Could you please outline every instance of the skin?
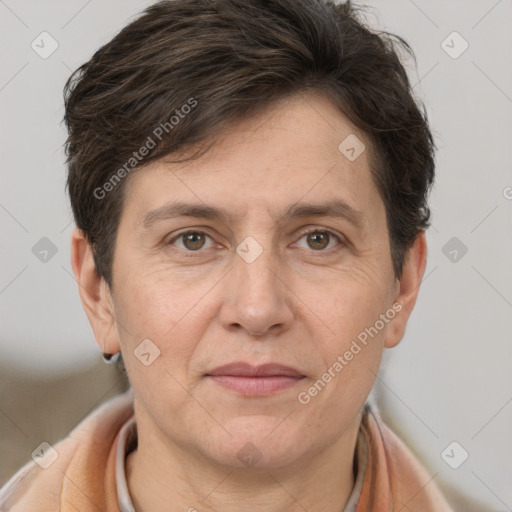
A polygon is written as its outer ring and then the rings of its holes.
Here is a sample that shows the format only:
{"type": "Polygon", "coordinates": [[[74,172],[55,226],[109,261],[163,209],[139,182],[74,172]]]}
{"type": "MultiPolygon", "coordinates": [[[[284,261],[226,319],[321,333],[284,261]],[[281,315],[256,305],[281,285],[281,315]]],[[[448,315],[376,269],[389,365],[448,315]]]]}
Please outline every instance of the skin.
{"type": "Polygon", "coordinates": [[[96,273],[90,247],[78,229],[72,235],[72,264],[86,312],[101,350],[112,353],[121,350],[133,389],[139,448],[127,457],[127,481],[137,511],[199,510],[342,511],[354,485],[353,461],[362,408],[374,382],[384,348],[394,347],[401,340],[418,293],[426,262],[425,232],[421,232],[406,259],[401,280],[393,275],[385,208],[369,172],[370,143],[326,97],[314,94],[290,98],[225,131],[209,153],[185,165],[155,161],[130,176],[115,249],[112,291],[96,273]],[[269,396],[251,397],[222,387],[204,375],[213,368],[236,360],[259,364],[275,361],[298,369],[305,378],[269,396]],[[298,401],[299,392],[306,392],[349,348],[358,335],[396,304],[402,308],[334,378],[305,405],[298,401]],[[142,220],[149,211],[178,200],[225,208],[236,217],[228,221],[183,217],[161,220],[145,231],[142,220]],[[294,204],[322,203],[330,199],[341,199],[362,213],[358,227],[343,218],[314,216],[284,220],[283,213],[294,204]],[[338,149],[339,144],[352,133],[366,144],[366,150],[352,163],[338,149]],[[160,349],[160,355],[147,367],[133,354],[136,347],[147,337],[160,349]],[[249,235],[259,243],[263,252],[250,264],[237,254],[236,247],[249,235]],[[246,443],[262,457],[250,468],[236,456],[246,443]],[[204,245],[176,237],[189,229],[205,232],[204,245]],[[321,230],[320,241],[304,232],[308,227],[321,230]]]}

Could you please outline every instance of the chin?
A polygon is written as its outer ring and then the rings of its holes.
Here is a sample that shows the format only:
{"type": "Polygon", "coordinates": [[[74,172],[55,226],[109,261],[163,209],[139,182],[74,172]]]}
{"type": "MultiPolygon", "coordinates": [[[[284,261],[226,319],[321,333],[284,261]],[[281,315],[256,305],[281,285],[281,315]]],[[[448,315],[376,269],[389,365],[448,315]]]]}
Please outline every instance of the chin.
{"type": "Polygon", "coordinates": [[[254,415],[237,418],[224,424],[227,431],[232,434],[227,443],[224,434],[222,441],[212,443],[220,450],[214,457],[221,463],[239,468],[256,469],[276,469],[294,462],[300,454],[295,452],[301,447],[300,437],[290,430],[290,426],[282,424],[282,417],[254,415]]]}

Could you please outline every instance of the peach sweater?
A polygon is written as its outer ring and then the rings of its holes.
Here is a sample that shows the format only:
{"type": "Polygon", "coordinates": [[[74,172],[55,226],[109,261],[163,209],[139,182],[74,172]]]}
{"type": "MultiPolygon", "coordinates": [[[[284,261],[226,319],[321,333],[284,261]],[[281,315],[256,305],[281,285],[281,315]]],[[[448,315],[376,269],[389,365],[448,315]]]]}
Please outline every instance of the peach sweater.
{"type": "MultiPolygon", "coordinates": [[[[116,484],[116,460],[117,440],[120,429],[134,414],[132,404],[133,396],[131,390],[110,400],[85,418],[67,437],[54,446],[58,454],[57,459],[45,470],[32,460],[18,471],[0,491],[0,512],[58,512],[119,512],[116,484]]],[[[382,421],[376,412],[366,405],[360,428],[365,438],[368,449],[368,459],[361,492],[356,512],[397,512],[402,509],[411,512],[452,512],[431,477],[403,443],[382,421]]]]}

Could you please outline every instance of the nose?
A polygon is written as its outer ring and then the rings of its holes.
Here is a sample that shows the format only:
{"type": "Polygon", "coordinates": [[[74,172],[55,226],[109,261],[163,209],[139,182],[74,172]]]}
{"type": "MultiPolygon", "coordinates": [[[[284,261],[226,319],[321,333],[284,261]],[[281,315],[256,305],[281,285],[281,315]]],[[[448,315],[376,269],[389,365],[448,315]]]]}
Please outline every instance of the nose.
{"type": "Polygon", "coordinates": [[[236,330],[245,330],[249,335],[259,337],[274,336],[289,329],[293,320],[293,314],[291,301],[292,295],[279,266],[278,258],[274,257],[270,250],[265,250],[253,261],[247,260],[235,253],[233,268],[225,280],[224,299],[221,309],[220,318],[224,328],[231,331],[236,330]]]}

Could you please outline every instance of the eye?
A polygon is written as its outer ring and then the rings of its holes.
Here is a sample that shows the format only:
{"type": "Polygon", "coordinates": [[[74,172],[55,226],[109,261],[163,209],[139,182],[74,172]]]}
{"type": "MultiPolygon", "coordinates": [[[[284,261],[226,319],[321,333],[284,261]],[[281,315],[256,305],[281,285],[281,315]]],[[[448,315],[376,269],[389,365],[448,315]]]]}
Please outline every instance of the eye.
{"type": "MultiPolygon", "coordinates": [[[[181,249],[191,252],[196,252],[201,249],[205,246],[206,239],[211,239],[207,234],[201,231],[188,231],[180,234],[176,236],[168,242],[172,245],[176,243],[174,242],[181,241],[182,243],[180,247],[180,244],[175,244],[181,249]]],[[[211,247],[206,247],[206,249],[211,248],[211,247]]]]}
{"type": "Polygon", "coordinates": [[[317,228],[310,230],[303,234],[300,240],[306,239],[307,248],[313,249],[315,251],[325,251],[326,249],[330,249],[335,248],[342,245],[339,237],[330,231],[317,228]],[[332,243],[334,241],[339,242],[333,246],[332,243]]]}
{"type": "MultiPolygon", "coordinates": [[[[343,246],[340,237],[334,233],[328,230],[317,228],[309,230],[302,235],[296,245],[302,248],[309,249],[319,252],[327,252],[331,249],[337,250],[343,246]],[[306,246],[301,246],[299,242],[305,238],[306,246]]],[[[209,235],[202,231],[196,230],[191,230],[178,234],[169,241],[169,245],[173,245],[182,250],[188,252],[200,252],[201,249],[207,250],[213,248],[215,244],[209,235]],[[210,245],[208,246],[208,240],[210,240],[210,245]]]]}

